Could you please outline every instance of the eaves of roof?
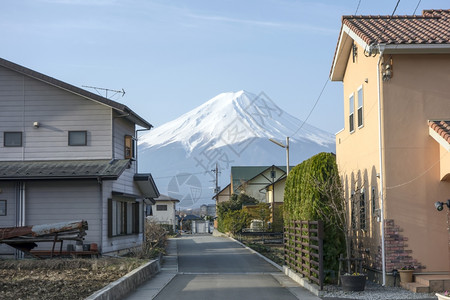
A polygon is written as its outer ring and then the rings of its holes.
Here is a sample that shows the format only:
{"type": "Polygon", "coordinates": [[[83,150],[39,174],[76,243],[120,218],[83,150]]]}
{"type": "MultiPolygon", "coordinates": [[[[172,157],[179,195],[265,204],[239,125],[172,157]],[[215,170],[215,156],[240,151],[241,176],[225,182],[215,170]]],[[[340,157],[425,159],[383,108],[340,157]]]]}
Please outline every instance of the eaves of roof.
{"type": "Polygon", "coordinates": [[[104,105],[108,106],[118,111],[131,121],[136,124],[144,128],[149,129],[153,127],[153,126],[129,108],[125,105],[93,93],[77,87],[62,81],[30,69],[7,60],[0,58],[0,66],[6,68],[24,75],[46,83],[69,92],[80,96],[104,105]]]}
{"type": "Polygon", "coordinates": [[[175,198],[173,198],[167,195],[161,194],[160,193],[159,197],[153,199],[157,202],[162,201],[160,202],[165,201],[175,202],[179,202],[181,201],[175,198]]]}
{"type": "Polygon", "coordinates": [[[330,79],[334,81],[342,81],[347,63],[352,44],[354,42],[361,46],[368,53],[375,54],[381,51],[386,54],[403,53],[450,53],[450,10],[425,10],[421,16],[343,16],[341,29],[330,72],[330,79]]]}
{"type": "Polygon", "coordinates": [[[450,121],[440,120],[435,121],[431,120],[429,121],[428,122],[429,128],[429,132],[430,136],[434,138],[440,145],[449,151],[450,151],[450,121]]]}
{"type": "Polygon", "coordinates": [[[130,164],[130,160],[62,160],[58,161],[0,161],[0,180],[51,180],[74,179],[92,179],[113,180],[117,179],[130,164]]]}

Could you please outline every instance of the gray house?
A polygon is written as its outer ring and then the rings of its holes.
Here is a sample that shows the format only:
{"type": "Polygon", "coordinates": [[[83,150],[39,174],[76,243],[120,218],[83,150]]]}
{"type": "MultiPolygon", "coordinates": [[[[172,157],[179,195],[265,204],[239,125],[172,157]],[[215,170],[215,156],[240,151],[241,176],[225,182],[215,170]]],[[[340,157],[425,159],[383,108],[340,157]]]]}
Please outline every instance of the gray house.
{"type": "MultiPolygon", "coordinates": [[[[89,227],[84,243],[96,243],[101,253],[118,252],[141,244],[143,239],[144,213],[145,206],[155,202],[151,199],[158,197],[159,193],[151,175],[137,173],[136,140],[138,131],[151,129],[152,125],[124,105],[0,58],[0,227],[12,227],[44,224],[86,219],[89,227]]],[[[15,249],[2,244],[0,254],[13,254],[15,249]]],[[[40,244],[38,250],[44,249],[40,244]]]]}

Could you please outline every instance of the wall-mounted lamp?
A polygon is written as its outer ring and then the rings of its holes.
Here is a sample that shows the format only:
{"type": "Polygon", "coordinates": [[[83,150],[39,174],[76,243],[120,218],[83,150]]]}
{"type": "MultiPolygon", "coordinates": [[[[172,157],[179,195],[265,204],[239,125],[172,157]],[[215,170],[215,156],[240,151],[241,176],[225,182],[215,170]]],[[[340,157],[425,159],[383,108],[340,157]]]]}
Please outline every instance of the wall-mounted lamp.
{"type": "Polygon", "coordinates": [[[450,200],[445,201],[447,202],[435,202],[435,207],[438,211],[442,211],[444,207],[445,204],[450,210],[450,200]]]}
{"type": "Polygon", "coordinates": [[[33,122],[33,127],[36,129],[40,127],[40,123],[38,122],[33,122]]]}
{"type": "Polygon", "coordinates": [[[382,75],[383,81],[387,81],[391,79],[393,75],[392,68],[393,67],[389,64],[386,64],[382,75]]]}

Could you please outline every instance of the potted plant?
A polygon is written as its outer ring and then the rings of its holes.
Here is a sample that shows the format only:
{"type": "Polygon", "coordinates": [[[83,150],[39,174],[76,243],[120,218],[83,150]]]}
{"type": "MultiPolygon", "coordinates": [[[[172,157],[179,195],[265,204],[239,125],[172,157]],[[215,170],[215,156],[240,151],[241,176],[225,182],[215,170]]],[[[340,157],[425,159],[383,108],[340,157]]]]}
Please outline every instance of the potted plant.
{"type": "Polygon", "coordinates": [[[448,291],[445,291],[445,292],[441,294],[439,293],[434,294],[438,297],[438,300],[450,300],[450,295],[448,291]]]}
{"type": "Polygon", "coordinates": [[[347,273],[341,276],[341,280],[343,291],[364,291],[365,287],[366,279],[366,274],[354,273],[351,274],[347,273]]]}
{"type": "Polygon", "coordinates": [[[399,271],[400,277],[400,281],[403,282],[412,282],[413,280],[413,273],[415,268],[411,265],[409,265],[402,267],[399,271]]]}

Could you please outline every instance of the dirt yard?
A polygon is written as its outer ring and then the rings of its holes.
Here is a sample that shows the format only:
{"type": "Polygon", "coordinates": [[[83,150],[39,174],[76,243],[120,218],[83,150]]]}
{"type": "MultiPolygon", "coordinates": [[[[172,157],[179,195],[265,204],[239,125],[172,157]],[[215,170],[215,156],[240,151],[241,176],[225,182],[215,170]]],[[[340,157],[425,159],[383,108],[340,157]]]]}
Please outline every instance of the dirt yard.
{"type": "Polygon", "coordinates": [[[13,260],[0,260],[0,299],[13,299],[17,300],[34,299],[58,300],[63,299],[69,299],[73,300],[85,298],[134,269],[148,261],[149,260],[140,260],[133,258],[102,258],[100,259],[52,259],[40,260],[30,259],[17,261],[13,260]]]}

